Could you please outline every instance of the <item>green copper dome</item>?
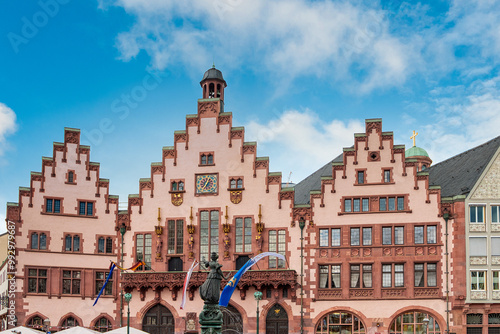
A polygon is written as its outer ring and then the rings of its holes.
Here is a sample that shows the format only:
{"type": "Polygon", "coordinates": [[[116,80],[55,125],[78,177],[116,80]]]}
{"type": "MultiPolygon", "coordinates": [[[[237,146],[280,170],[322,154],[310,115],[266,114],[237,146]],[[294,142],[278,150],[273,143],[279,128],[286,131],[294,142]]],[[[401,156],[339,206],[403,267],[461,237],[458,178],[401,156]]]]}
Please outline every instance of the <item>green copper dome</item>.
{"type": "Polygon", "coordinates": [[[414,146],[409,149],[405,151],[405,158],[413,157],[418,156],[422,156],[429,157],[428,153],[422,148],[415,146],[414,146]]]}

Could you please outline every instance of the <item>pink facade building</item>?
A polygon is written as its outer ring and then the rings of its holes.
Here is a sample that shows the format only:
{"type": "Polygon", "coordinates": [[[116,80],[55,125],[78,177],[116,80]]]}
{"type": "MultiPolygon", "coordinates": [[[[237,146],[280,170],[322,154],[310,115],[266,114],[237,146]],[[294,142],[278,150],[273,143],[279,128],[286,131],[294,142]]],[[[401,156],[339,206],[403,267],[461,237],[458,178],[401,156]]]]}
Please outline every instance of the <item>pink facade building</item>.
{"type": "MultiPolygon", "coordinates": [[[[445,171],[433,179],[432,162],[425,151],[415,146],[406,151],[404,145],[393,144],[393,133],[382,131],[382,119],[367,119],[365,133],[353,134],[353,146],[295,186],[284,187],[280,172],[269,171],[269,158],[258,156],[257,143],[246,141],[244,128],[233,126],[232,114],[224,111],[224,91],[227,85],[220,71],[212,67],[201,80],[202,94],[196,113],[187,115],[185,128],[174,133],[173,146],[163,147],[147,178],[140,179],[137,194],[128,195],[128,210],[118,210],[118,198],[108,193],[109,180],[100,178],[99,164],[90,161],[90,148],[80,144],[79,130],[65,128],[64,143],[54,143],[53,157],[42,159],[42,173],[32,173],[30,187],[20,188],[19,203],[8,203],[7,219],[16,223],[17,269],[16,315],[19,325],[42,327],[44,319],[50,319],[50,331],[76,325],[106,331],[126,324],[126,305],[121,296],[122,291],[133,294],[129,305],[131,326],[153,333],[199,333],[198,317],[203,305],[198,289],[206,277],[206,270],[197,270],[192,274],[185,308],[180,310],[185,275],[194,260],[208,259],[211,252],[217,252],[223,270],[236,272],[249,258],[266,251],[278,252],[286,257],[286,262],[269,256],[242,277],[224,315],[224,330],[255,334],[257,310],[254,292],[261,291],[259,333],[350,333],[355,334],[396,333],[465,333],[468,308],[463,302],[478,302],[466,290],[470,280],[465,265],[469,245],[465,240],[465,204],[458,198],[442,198],[440,184],[445,171]],[[104,281],[111,260],[127,268],[139,261],[147,263],[138,270],[115,275],[96,306],[92,305],[104,281]]],[[[499,295],[487,295],[489,304],[499,295]]],[[[494,270],[488,267],[475,271],[494,270]]]]}

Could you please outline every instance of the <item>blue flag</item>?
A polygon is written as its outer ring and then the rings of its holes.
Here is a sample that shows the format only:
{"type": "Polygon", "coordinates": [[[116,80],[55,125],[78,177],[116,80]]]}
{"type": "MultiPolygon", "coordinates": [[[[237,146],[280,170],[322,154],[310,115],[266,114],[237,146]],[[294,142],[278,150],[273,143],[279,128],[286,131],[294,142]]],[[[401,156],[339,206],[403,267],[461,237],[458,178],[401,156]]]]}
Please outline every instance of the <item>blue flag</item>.
{"type": "Polygon", "coordinates": [[[264,252],[251,259],[248,260],[245,264],[229,281],[224,288],[220,296],[219,305],[222,306],[227,307],[227,306],[238,283],[242,275],[248,270],[256,263],[263,258],[269,256],[274,256],[284,261],[285,261],[285,257],[283,255],[273,252],[264,252]]]}
{"type": "Polygon", "coordinates": [[[117,264],[113,263],[110,269],[110,271],[107,277],[105,282],[102,287],[93,305],[94,307],[103,292],[108,282],[112,276],[113,271],[116,265],[117,264]]]}

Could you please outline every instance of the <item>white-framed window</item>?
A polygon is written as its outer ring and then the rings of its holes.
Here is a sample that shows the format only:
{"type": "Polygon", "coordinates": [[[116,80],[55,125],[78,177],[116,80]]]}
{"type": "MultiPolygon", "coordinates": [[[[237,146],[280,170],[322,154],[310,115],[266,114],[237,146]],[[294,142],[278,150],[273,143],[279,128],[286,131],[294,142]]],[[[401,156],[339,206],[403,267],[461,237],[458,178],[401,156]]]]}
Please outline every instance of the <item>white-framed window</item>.
{"type": "Polygon", "coordinates": [[[484,270],[475,270],[470,272],[471,274],[471,291],[486,291],[486,271],[484,270]]]}
{"type": "Polygon", "coordinates": [[[492,287],[493,291],[500,291],[500,271],[496,270],[497,271],[492,271],[492,287]]]}
{"type": "Polygon", "coordinates": [[[487,256],[487,238],[485,237],[469,237],[469,255],[472,256],[487,256]]]}
{"type": "Polygon", "coordinates": [[[500,205],[491,205],[491,222],[494,223],[500,223],[500,205]]]}
{"type": "Polygon", "coordinates": [[[471,205],[469,206],[470,216],[470,223],[484,223],[485,210],[485,206],[483,205],[471,205]]]}
{"type": "Polygon", "coordinates": [[[490,245],[491,255],[494,256],[500,256],[500,237],[491,237],[491,247],[490,245]]]}

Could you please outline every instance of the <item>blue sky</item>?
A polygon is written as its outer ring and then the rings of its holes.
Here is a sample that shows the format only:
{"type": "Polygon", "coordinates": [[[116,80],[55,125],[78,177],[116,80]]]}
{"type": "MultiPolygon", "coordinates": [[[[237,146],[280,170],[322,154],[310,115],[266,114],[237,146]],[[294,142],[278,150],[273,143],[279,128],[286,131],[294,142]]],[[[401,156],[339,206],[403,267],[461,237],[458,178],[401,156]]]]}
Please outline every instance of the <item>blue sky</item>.
{"type": "Polygon", "coordinates": [[[232,0],[190,1],[156,0],[85,1],[69,0],[20,1],[2,1],[0,23],[0,220],[5,219],[5,202],[18,200],[18,186],[29,186],[29,171],[41,171],[41,156],[51,156],[53,141],[63,141],[64,126],[82,129],[82,144],[91,145],[91,159],[101,163],[101,177],[111,179],[110,190],[125,202],[127,194],[138,192],[138,179],[150,175],[150,162],[161,161],[161,147],[173,144],[173,131],[185,128],[185,114],[196,113],[196,100],[202,96],[199,82],[204,72],[215,63],[226,79],[225,109],[234,113],[234,126],[246,126],[246,141],[258,141],[258,155],[271,158],[271,171],[282,171],[285,180],[292,171],[291,181],[298,182],[353,143],[353,133],[364,131],[364,118],[383,118],[383,131],[394,131],[396,143],[411,147],[411,130],[418,130],[417,145],[426,149],[435,163],[500,135],[500,77],[498,72],[500,53],[500,4],[495,1],[381,1],[232,0]]]}

